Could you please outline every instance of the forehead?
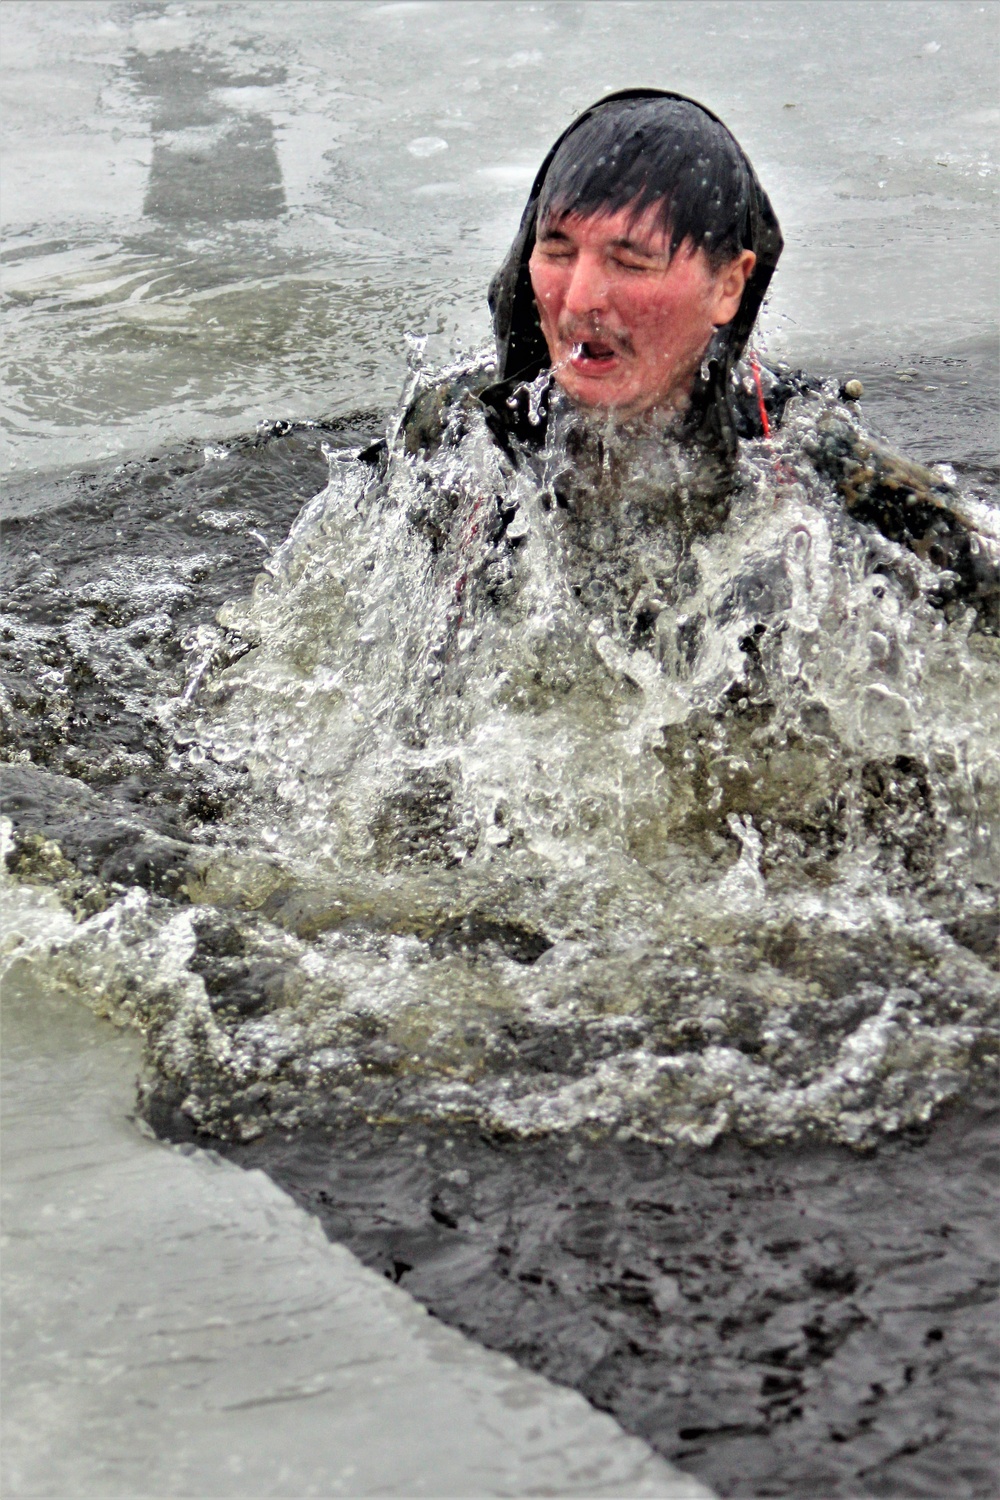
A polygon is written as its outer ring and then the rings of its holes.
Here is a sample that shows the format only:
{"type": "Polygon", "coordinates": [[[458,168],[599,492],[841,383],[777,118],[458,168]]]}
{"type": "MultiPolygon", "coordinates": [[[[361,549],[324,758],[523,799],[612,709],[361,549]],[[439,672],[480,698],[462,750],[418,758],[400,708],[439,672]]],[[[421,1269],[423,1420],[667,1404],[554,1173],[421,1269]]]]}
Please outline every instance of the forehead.
{"type": "Polygon", "coordinates": [[[595,245],[626,242],[654,254],[669,253],[669,235],[664,229],[659,205],[653,205],[637,216],[632,208],[628,206],[613,212],[599,212],[584,214],[574,211],[561,213],[557,211],[546,214],[539,228],[539,237],[554,236],[565,237],[578,244],[595,245]]]}

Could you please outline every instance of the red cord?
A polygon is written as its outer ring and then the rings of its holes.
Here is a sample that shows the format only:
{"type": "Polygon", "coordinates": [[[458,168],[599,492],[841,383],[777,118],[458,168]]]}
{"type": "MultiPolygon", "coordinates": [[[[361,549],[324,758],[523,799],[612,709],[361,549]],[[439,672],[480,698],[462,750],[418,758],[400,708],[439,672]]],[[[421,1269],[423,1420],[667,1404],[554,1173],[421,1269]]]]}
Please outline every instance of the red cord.
{"type": "Polygon", "coordinates": [[[750,364],[757,392],[759,409],[764,439],[769,440],[771,436],[770,424],[766,408],[760,373],[760,367],[756,355],[751,352],[750,359],[750,364]]]}

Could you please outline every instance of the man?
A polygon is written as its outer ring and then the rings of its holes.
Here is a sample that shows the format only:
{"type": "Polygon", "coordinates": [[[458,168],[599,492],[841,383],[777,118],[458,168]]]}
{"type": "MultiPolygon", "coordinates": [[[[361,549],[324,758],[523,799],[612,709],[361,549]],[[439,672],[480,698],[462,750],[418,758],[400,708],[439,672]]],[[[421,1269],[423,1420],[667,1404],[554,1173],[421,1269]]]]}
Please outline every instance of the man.
{"type": "MultiPolygon", "coordinates": [[[[709,110],[680,95],[645,89],[615,93],[586,110],[556,142],[537,174],[513,244],[489,291],[496,340],[497,364],[419,393],[403,419],[404,446],[412,456],[461,439],[469,412],[480,409],[504,454],[519,466],[545,443],[553,403],[614,431],[659,435],[684,448],[696,473],[684,493],[695,493],[708,526],[724,520],[726,493],[733,487],[739,439],[769,438],[793,395],[821,395],[818,384],[786,370],[772,371],[742,357],[784,244],[777,218],[744,152],[724,125],[709,110]]],[[[833,481],[855,518],[948,570],[939,595],[944,604],[971,601],[987,622],[996,616],[997,572],[954,492],[940,476],[891,454],[863,434],[846,406],[826,400],[804,447],[805,457],[833,481]]],[[[586,442],[576,442],[581,464],[586,442]]]]}

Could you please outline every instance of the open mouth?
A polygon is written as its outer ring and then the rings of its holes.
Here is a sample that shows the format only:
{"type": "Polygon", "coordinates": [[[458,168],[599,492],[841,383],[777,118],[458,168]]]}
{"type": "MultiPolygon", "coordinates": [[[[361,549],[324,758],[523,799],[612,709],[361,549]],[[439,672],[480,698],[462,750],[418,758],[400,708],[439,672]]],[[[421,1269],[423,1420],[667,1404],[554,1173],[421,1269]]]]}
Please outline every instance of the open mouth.
{"type": "Polygon", "coordinates": [[[595,374],[610,369],[620,357],[618,351],[608,343],[593,339],[574,344],[570,363],[578,371],[595,374]]]}

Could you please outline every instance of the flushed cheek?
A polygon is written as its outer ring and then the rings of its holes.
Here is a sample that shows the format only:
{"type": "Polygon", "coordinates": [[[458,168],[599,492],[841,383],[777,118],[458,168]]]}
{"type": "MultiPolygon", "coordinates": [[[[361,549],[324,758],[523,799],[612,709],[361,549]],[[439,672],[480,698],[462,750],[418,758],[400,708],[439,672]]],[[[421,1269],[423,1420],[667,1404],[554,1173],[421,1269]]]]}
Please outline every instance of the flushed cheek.
{"type": "Polygon", "coordinates": [[[566,279],[550,269],[539,268],[529,262],[529,268],[533,294],[543,319],[555,324],[564,298],[565,288],[561,283],[566,279]]]}
{"type": "Polygon", "coordinates": [[[713,326],[704,309],[675,304],[667,307],[659,307],[644,318],[640,317],[635,325],[643,330],[641,344],[647,356],[665,365],[686,359],[696,348],[700,350],[711,337],[713,326]]]}

